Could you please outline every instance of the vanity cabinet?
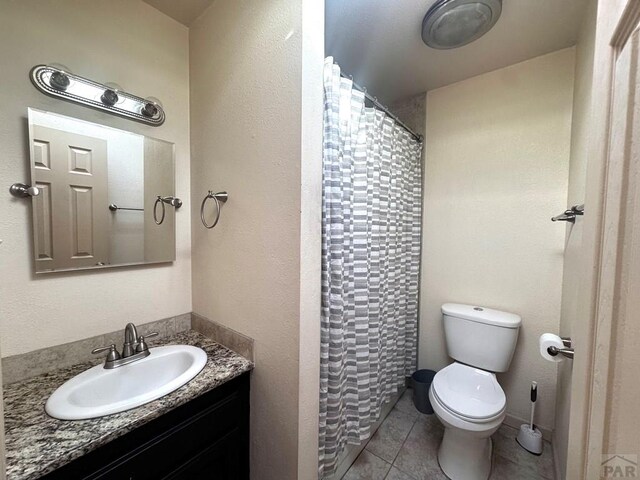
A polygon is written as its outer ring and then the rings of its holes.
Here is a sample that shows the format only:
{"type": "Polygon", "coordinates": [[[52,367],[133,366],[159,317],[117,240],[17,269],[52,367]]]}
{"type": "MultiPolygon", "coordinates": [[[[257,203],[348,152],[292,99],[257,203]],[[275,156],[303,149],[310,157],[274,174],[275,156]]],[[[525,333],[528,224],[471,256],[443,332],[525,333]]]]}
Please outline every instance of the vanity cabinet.
{"type": "Polygon", "coordinates": [[[110,442],[43,477],[48,480],[159,480],[164,479],[179,480],[236,480],[249,479],[249,373],[247,372],[171,411],[110,442]]]}

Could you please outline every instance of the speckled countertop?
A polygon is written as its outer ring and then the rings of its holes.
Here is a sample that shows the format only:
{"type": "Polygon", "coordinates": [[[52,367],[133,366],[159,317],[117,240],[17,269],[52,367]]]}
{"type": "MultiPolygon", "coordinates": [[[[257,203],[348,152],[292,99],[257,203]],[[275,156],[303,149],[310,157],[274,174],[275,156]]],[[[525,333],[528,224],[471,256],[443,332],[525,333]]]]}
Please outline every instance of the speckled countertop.
{"type": "Polygon", "coordinates": [[[44,409],[45,402],[53,391],[67,380],[98,363],[85,363],[47,373],[24,381],[6,385],[4,389],[7,468],[7,480],[36,479],[109,442],[253,368],[253,364],[245,358],[194,331],[190,330],[155,342],[151,346],[183,344],[201,347],[208,355],[208,362],[200,373],[191,381],[177,390],[161,398],[131,410],[99,418],[76,421],[61,421],[48,416],[44,409]]]}

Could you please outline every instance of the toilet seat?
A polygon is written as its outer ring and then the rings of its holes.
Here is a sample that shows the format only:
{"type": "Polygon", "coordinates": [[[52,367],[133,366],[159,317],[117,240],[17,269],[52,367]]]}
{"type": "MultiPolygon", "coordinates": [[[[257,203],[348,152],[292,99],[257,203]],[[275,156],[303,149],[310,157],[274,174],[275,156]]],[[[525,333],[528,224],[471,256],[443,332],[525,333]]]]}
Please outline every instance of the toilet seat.
{"type": "Polygon", "coordinates": [[[466,421],[474,423],[483,423],[490,422],[503,414],[506,406],[506,397],[494,374],[489,372],[455,362],[439,371],[435,376],[432,385],[432,391],[441,406],[454,415],[466,421]]]}

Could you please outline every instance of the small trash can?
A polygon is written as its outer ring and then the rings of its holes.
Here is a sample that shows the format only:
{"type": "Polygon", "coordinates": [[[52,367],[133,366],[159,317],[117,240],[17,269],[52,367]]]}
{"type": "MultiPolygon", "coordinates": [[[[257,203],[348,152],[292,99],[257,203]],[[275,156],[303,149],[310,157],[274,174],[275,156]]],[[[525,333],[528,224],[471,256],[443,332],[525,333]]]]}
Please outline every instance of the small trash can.
{"type": "Polygon", "coordinates": [[[425,414],[433,414],[434,412],[429,397],[429,390],[434,377],[436,373],[434,370],[422,369],[413,373],[411,377],[411,384],[413,391],[413,402],[418,411],[425,414]]]}

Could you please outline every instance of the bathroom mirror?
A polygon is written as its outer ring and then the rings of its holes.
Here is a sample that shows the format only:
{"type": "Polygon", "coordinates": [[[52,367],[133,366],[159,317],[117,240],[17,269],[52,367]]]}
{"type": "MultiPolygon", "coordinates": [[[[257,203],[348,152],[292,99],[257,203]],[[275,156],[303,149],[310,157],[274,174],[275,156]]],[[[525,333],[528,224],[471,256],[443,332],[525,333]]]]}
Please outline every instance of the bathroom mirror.
{"type": "Polygon", "coordinates": [[[175,197],[174,144],[138,134],[35,109],[28,109],[31,162],[31,185],[38,190],[33,190],[33,220],[35,273],[43,273],[175,261],[175,211],[182,203],[175,197]]]}

